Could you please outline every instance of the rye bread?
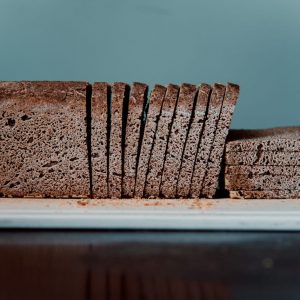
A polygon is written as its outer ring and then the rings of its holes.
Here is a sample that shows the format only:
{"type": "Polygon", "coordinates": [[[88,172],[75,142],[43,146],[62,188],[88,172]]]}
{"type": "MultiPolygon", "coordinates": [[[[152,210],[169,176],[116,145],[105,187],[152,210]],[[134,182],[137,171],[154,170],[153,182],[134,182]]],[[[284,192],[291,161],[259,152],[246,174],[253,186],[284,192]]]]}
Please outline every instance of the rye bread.
{"type": "Polygon", "coordinates": [[[92,167],[93,189],[93,197],[98,198],[108,198],[108,176],[107,171],[108,167],[107,154],[107,142],[108,114],[108,102],[110,91],[110,85],[105,82],[97,82],[93,84],[92,91],[92,139],[91,137],[92,145],[92,167]]]}
{"type": "Polygon", "coordinates": [[[226,146],[226,152],[254,151],[260,150],[265,151],[300,151],[300,127],[282,127],[265,129],[249,130],[230,130],[229,133],[226,146]]]}
{"type": "Polygon", "coordinates": [[[56,82],[38,81],[34,82],[25,81],[21,82],[0,82],[0,152],[0,194],[5,196],[18,197],[28,196],[37,197],[88,197],[90,193],[89,188],[89,177],[87,143],[86,112],[86,82],[56,82]]]}
{"type": "Polygon", "coordinates": [[[194,108],[192,120],[188,134],[184,151],[184,155],[182,157],[181,165],[178,180],[176,193],[178,197],[188,197],[190,190],[191,178],[192,180],[193,167],[196,156],[198,144],[202,136],[203,130],[203,126],[206,116],[208,102],[211,91],[211,86],[205,83],[200,85],[199,90],[197,96],[197,100],[194,108]]]}
{"type": "Polygon", "coordinates": [[[132,198],[134,195],[135,180],[139,153],[138,153],[141,131],[142,122],[144,121],[144,104],[147,97],[148,86],[143,83],[139,83],[135,82],[132,86],[128,103],[128,110],[126,128],[126,132],[124,154],[124,174],[122,182],[122,195],[128,198],[132,198]]]}
{"type": "Polygon", "coordinates": [[[202,185],[201,197],[212,198],[215,194],[217,189],[221,167],[222,159],[224,151],[225,146],[225,142],[227,137],[233,114],[239,94],[239,86],[235,84],[228,83],[226,89],[221,112],[218,122],[217,128],[213,145],[209,158],[206,169],[206,171],[202,185]]]}
{"type": "Polygon", "coordinates": [[[250,191],[273,190],[300,190],[300,176],[293,176],[291,177],[283,175],[259,175],[255,176],[251,175],[252,176],[246,175],[233,175],[225,174],[225,189],[230,191],[234,190],[239,191],[247,190],[250,191]]]}
{"type": "Polygon", "coordinates": [[[167,88],[166,94],[164,99],[161,113],[157,126],[156,135],[154,141],[153,148],[152,152],[150,156],[148,169],[146,177],[144,196],[151,198],[155,198],[159,197],[159,191],[161,183],[161,179],[164,165],[165,155],[166,151],[172,123],[177,100],[179,92],[179,88],[177,85],[169,84],[167,88]]]}
{"type": "Polygon", "coordinates": [[[147,171],[148,169],[149,160],[152,150],[157,127],[166,91],[166,88],[160,85],[155,85],[151,93],[149,104],[149,108],[143,136],[143,141],[141,147],[141,151],[138,164],[136,180],[135,187],[135,197],[139,198],[143,197],[144,190],[147,171]]]}
{"type": "Polygon", "coordinates": [[[263,191],[230,191],[230,198],[235,199],[300,199],[300,190],[267,190],[263,191]]]}
{"type": "Polygon", "coordinates": [[[300,152],[290,152],[268,151],[264,151],[258,150],[256,151],[230,152],[225,153],[225,161],[226,165],[250,165],[272,166],[270,165],[279,166],[300,166],[300,152]]]}
{"type": "Polygon", "coordinates": [[[109,188],[109,198],[121,198],[122,194],[122,137],[123,107],[129,94],[129,87],[126,83],[120,82],[116,82],[112,84],[111,105],[111,122],[110,127],[109,162],[109,174],[108,178],[109,182],[108,186],[109,188]]]}
{"type": "Polygon", "coordinates": [[[213,143],[216,132],[217,125],[221,111],[225,90],[225,86],[220,84],[214,84],[212,91],[207,114],[207,118],[204,125],[204,129],[203,133],[202,138],[199,144],[195,161],[190,194],[192,198],[196,198],[200,197],[201,190],[209,157],[213,143]]]}
{"type": "Polygon", "coordinates": [[[162,197],[171,198],[176,198],[176,187],[179,174],[182,155],[189,128],[191,118],[192,114],[195,96],[197,89],[195,85],[187,84],[181,84],[180,90],[175,112],[174,120],[173,121],[168,144],[162,178],[161,184],[161,188],[160,193],[162,197]]]}
{"type": "Polygon", "coordinates": [[[226,166],[225,169],[225,174],[233,175],[237,175],[241,174],[249,176],[264,175],[277,175],[296,176],[300,176],[300,166],[226,166]]]}

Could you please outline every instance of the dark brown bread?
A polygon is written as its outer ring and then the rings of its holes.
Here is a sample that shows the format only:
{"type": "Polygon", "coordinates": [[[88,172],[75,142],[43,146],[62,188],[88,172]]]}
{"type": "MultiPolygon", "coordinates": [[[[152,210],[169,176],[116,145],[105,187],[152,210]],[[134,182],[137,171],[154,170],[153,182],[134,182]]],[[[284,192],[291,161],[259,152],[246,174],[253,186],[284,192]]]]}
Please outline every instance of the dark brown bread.
{"type": "Polygon", "coordinates": [[[233,190],[238,191],[249,190],[247,191],[276,190],[300,190],[300,176],[296,176],[290,177],[283,175],[261,175],[257,176],[237,175],[233,175],[225,174],[225,189],[231,191],[233,190]]]}
{"type": "Polygon", "coordinates": [[[86,139],[86,82],[26,82],[0,82],[0,194],[5,196],[20,197],[26,196],[39,197],[87,197],[89,193],[89,182],[88,159],[86,139]]]}
{"type": "Polygon", "coordinates": [[[225,159],[226,165],[253,165],[272,166],[270,165],[279,166],[293,166],[300,165],[300,152],[289,152],[263,151],[257,150],[259,151],[255,151],[249,152],[251,151],[237,152],[227,152],[225,155],[225,159]]]}
{"type": "Polygon", "coordinates": [[[161,189],[160,193],[163,197],[170,198],[176,198],[176,187],[179,173],[180,169],[180,164],[188,131],[191,118],[192,112],[196,91],[197,90],[195,85],[185,84],[181,84],[180,90],[174,118],[170,134],[163,172],[161,184],[161,189]]]}
{"type": "Polygon", "coordinates": [[[159,189],[160,187],[163,168],[168,139],[169,135],[175,108],[178,97],[179,92],[179,88],[177,85],[169,84],[167,88],[166,94],[163,103],[161,114],[157,125],[157,129],[153,147],[152,153],[150,157],[148,170],[146,178],[145,189],[145,196],[148,197],[155,198],[159,197],[159,189]]]}
{"type": "Polygon", "coordinates": [[[109,198],[121,198],[122,186],[122,125],[123,107],[126,96],[129,92],[129,86],[125,83],[117,82],[112,85],[111,110],[111,125],[110,138],[109,171],[109,198]]]}
{"type": "Polygon", "coordinates": [[[229,83],[227,85],[224,99],[220,116],[218,123],[214,141],[213,145],[206,168],[206,172],[202,186],[201,197],[211,198],[215,195],[217,188],[219,180],[219,176],[221,169],[221,164],[225,146],[225,142],[227,137],[233,114],[239,94],[239,86],[235,84],[229,83]]]}
{"type": "Polygon", "coordinates": [[[138,155],[138,149],[140,134],[141,125],[143,117],[143,113],[144,101],[147,95],[148,87],[145,83],[133,83],[128,104],[128,112],[126,128],[126,139],[124,153],[124,175],[122,183],[122,192],[124,197],[128,197],[132,198],[134,195],[135,180],[136,174],[136,170],[138,155]]]}
{"type": "Polygon", "coordinates": [[[107,106],[108,102],[108,92],[110,87],[108,83],[104,82],[98,82],[93,84],[92,95],[92,162],[92,166],[93,174],[92,172],[93,184],[93,196],[96,198],[108,198],[108,189],[107,166],[107,120],[108,110],[107,106]]]}
{"type": "Polygon", "coordinates": [[[275,175],[296,176],[300,176],[300,166],[226,166],[225,169],[225,173],[231,175],[237,175],[241,174],[249,176],[264,175],[275,175]]]}
{"type": "Polygon", "coordinates": [[[260,150],[265,151],[300,151],[300,127],[282,127],[266,129],[248,130],[230,130],[229,133],[226,146],[226,152],[254,151],[260,150]]]}
{"type": "Polygon", "coordinates": [[[225,90],[225,86],[220,84],[214,84],[212,92],[207,115],[207,119],[205,123],[202,138],[199,145],[195,162],[194,170],[192,178],[191,191],[190,193],[192,198],[196,198],[200,197],[202,183],[204,179],[205,173],[206,168],[213,143],[216,131],[217,125],[221,111],[225,90]]]}
{"type": "Polygon", "coordinates": [[[157,125],[160,115],[164,98],[166,92],[166,88],[160,85],[155,85],[150,96],[149,109],[146,122],[145,127],[141,149],[141,153],[139,159],[137,173],[135,187],[135,198],[142,198],[144,190],[145,185],[146,175],[148,168],[149,160],[153,144],[154,139],[156,132],[157,125]]]}
{"type": "Polygon", "coordinates": [[[202,136],[203,130],[203,125],[205,120],[208,101],[211,90],[211,86],[207,84],[201,84],[198,92],[197,99],[193,114],[193,118],[188,135],[184,152],[182,159],[180,171],[177,186],[177,197],[188,197],[190,190],[190,186],[192,177],[194,162],[196,157],[198,144],[202,136]]]}
{"type": "Polygon", "coordinates": [[[300,190],[291,190],[293,191],[287,190],[267,190],[265,191],[230,191],[230,198],[235,199],[300,199],[300,190]]]}

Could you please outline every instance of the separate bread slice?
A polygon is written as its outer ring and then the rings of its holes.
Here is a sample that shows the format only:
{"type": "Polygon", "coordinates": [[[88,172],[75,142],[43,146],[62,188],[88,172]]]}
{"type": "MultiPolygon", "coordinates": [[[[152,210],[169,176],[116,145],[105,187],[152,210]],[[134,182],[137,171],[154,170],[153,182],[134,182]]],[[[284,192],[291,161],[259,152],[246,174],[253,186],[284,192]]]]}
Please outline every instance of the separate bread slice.
{"type": "Polygon", "coordinates": [[[196,198],[200,197],[201,190],[209,157],[213,144],[214,139],[216,132],[218,122],[221,111],[223,100],[225,92],[225,86],[220,84],[214,84],[212,91],[207,114],[207,118],[204,125],[204,129],[203,133],[202,138],[198,147],[194,168],[192,179],[191,189],[190,194],[192,198],[196,198]]]}
{"type": "Polygon", "coordinates": [[[92,167],[93,189],[93,197],[98,198],[108,198],[108,179],[107,175],[108,163],[107,157],[108,123],[108,105],[110,94],[110,87],[108,83],[104,82],[97,82],[93,84],[92,91],[92,139],[91,137],[92,145],[92,167]]]}
{"type": "Polygon", "coordinates": [[[287,176],[300,176],[300,166],[247,166],[239,165],[237,166],[226,166],[225,169],[225,174],[234,175],[239,175],[241,174],[249,176],[264,175],[281,175],[283,174],[287,176]]]}
{"type": "Polygon", "coordinates": [[[89,186],[89,177],[87,143],[86,112],[86,82],[73,82],[23,81],[21,82],[0,82],[0,194],[4,196],[17,197],[88,197],[90,193],[89,186]]]}
{"type": "Polygon", "coordinates": [[[233,113],[236,105],[239,94],[239,86],[232,83],[228,83],[226,89],[221,112],[218,122],[212,149],[211,150],[208,161],[205,171],[204,179],[202,184],[201,197],[211,198],[215,195],[219,181],[219,177],[221,169],[222,158],[224,153],[225,143],[228,133],[232,118],[233,113]]]}
{"type": "Polygon", "coordinates": [[[171,198],[176,198],[176,187],[179,174],[182,155],[189,128],[190,123],[193,109],[194,101],[197,89],[195,85],[187,84],[181,84],[180,90],[175,112],[174,120],[173,121],[169,139],[168,144],[162,178],[161,184],[161,188],[160,193],[162,197],[171,198]]]}
{"type": "Polygon", "coordinates": [[[155,85],[151,93],[149,104],[149,108],[143,136],[142,140],[141,151],[138,164],[136,180],[135,187],[135,198],[143,198],[146,176],[148,168],[149,160],[152,150],[157,127],[157,123],[158,123],[166,90],[166,88],[160,85],[155,85]]]}
{"type": "Polygon", "coordinates": [[[227,152],[225,155],[225,161],[226,165],[248,165],[275,166],[300,166],[300,152],[289,152],[281,151],[283,152],[275,151],[265,151],[257,150],[259,151],[254,151],[232,152],[227,152]]]}
{"type": "Polygon", "coordinates": [[[207,109],[209,97],[211,92],[211,86],[204,83],[200,85],[199,90],[197,95],[197,99],[193,113],[193,116],[188,135],[181,163],[177,186],[177,197],[188,197],[190,192],[190,187],[191,183],[194,164],[197,152],[198,144],[201,139],[203,131],[203,126],[206,116],[207,109]]]}
{"type": "Polygon", "coordinates": [[[179,88],[177,85],[169,84],[167,88],[166,94],[163,103],[161,114],[158,123],[155,137],[152,152],[150,156],[148,169],[146,177],[144,196],[151,198],[155,198],[159,197],[160,186],[161,184],[161,180],[164,164],[166,151],[171,128],[175,109],[178,96],[179,92],[179,88]]]}
{"type": "Polygon", "coordinates": [[[260,175],[256,176],[250,175],[252,176],[244,175],[233,175],[225,174],[225,189],[231,191],[231,190],[240,191],[246,190],[247,191],[254,190],[258,191],[265,190],[300,190],[300,176],[293,176],[291,177],[283,175],[260,175]]]}
{"type": "Polygon", "coordinates": [[[230,191],[230,198],[235,199],[300,199],[300,190],[268,190],[264,191],[230,191]]]}
{"type": "Polygon", "coordinates": [[[122,126],[123,107],[128,99],[129,93],[129,86],[125,83],[121,82],[117,82],[112,84],[111,109],[111,119],[110,136],[109,159],[109,198],[121,198],[122,186],[122,126]]]}
{"type": "Polygon", "coordinates": [[[260,150],[265,151],[283,151],[287,152],[300,151],[300,126],[295,126],[293,127],[282,127],[263,129],[241,130],[230,130],[228,136],[226,147],[226,152],[254,151],[260,150]]]}
{"type": "Polygon", "coordinates": [[[128,198],[132,198],[134,195],[135,180],[139,153],[138,154],[142,124],[144,121],[144,108],[147,96],[148,86],[143,83],[139,83],[135,82],[132,86],[130,95],[128,103],[128,111],[126,127],[126,132],[124,154],[124,175],[122,183],[122,195],[128,198]]]}

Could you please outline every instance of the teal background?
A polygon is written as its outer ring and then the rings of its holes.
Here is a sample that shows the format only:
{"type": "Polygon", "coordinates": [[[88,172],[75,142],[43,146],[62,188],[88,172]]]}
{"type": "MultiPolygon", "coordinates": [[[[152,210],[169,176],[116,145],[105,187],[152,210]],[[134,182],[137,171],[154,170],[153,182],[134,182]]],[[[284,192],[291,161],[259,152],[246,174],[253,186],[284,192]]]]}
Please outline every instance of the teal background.
{"type": "Polygon", "coordinates": [[[233,127],[254,128],[287,125],[299,125],[300,93],[299,75],[300,67],[300,0],[253,0],[249,1],[235,0],[150,0],[22,0],[0,0],[0,80],[75,80],[102,81],[143,81],[151,85],[155,83],[208,82],[207,83],[232,81],[241,85],[241,97],[234,116],[233,127]]]}

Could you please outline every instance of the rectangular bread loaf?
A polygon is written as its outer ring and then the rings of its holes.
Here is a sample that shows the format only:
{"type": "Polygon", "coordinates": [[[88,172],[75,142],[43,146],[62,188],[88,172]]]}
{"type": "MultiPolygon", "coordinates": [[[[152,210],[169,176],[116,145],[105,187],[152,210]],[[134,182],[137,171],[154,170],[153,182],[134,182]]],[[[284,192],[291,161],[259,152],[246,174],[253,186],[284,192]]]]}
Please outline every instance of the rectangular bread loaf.
{"type": "Polygon", "coordinates": [[[217,128],[212,148],[209,157],[205,171],[204,179],[202,184],[201,197],[211,198],[215,195],[219,181],[219,177],[221,169],[222,158],[224,153],[225,143],[228,133],[232,118],[233,113],[236,105],[239,94],[239,86],[235,84],[227,83],[226,89],[221,112],[220,117],[218,121],[217,128]]]}
{"type": "Polygon", "coordinates": [[[28,196],[37,197],[88,197],[90,193],[87,144],[86,111],[86,82],[73,82],[24,81],[20,82],[0,82],[0,152],[0,194],[5,196],[18,197],[28,196]]]}
{"type": "Polygon", "coordinates": [[[142,198],[144,193],[145,181],[148,168],[149,160],[152,151],[154,138],[156,133],[157,125],[159,119],[164,98],[166,92],[166,88],[160,85],[155,85],[151,93],[149,104],[149,108],[143,136],[143,141],[141,147],[141,151],[139,159],[136,179],[135,188],[135,198],[142,198]]]}
{"type": "Polygon", "coordinates": [[[160,188],[162,175],[164,164],[166,151],[174,114],[179,92],[179,88],[177,85],[169,84],[167,88],[166,94],[164,99],[161,113],[157,126],[156,135],[154,141],[153,148],[152,152],[150,156],[148,169],[146,177],[144,196],[151,198],[155,198],[159,197],[160,188]]]}
{"type": "Polygon", "coordinates": [[[122,192],[123,196],[127,198],[131,198],[134,196],[134,192],[135,182],[139,153],[138,154],[140,140],[142,124],[145,120],[144,119],[144,108],[147,97],[148,88],[147,84],[135,82],[132,86],[128,103],[128,111],[126,127],[126,133],[124,155],[124,175],[122,183],[122,192]]]}
{"type": "Polygon", "coordinates": [[[206,122],[205,123],[202,138],[198,147],[192,178],[191,191],[190,193],[192,198],[196,198],[200,197],[201,190],[209,157],[213,144],[214,138],[216,133],[217,125],[221,111],[223,100],[225,92],[225,86],[220,84],[214,84],[208,109],[206,122]]]}
{"type": "Polygon", "coordinates": [[[174,120],[173,121],[169,139],[168,144],[165,160],[161,184],[161,189],[160,193],[163,197],[170,198],[176,198],[176,189],[180,168],[182,156],[188,132],[192,114],[194,102],[195,97],[197,89],[195,85],[185,84],[181,84],[180,90],[175,112],[174,120]]]}
{"type": "Polygon", "coordinates": [[[111,108],[111,123],[110,130],[109,165],[109,198],[121,198],[122,186],[122,133],[123,111],[123,107],[128,100],[130,88],[126,83],[117,82],[112,85],[111,108]]]}
{"type": "Polygon", "coordinates": [[[211,91],[211,86],[207,84],[201,84],[198,91],[197,96],[197,100],[194,107],[193,116],[188,135],[184,151],[184,155],[182,157],[181,165],[178,179],[177,188],[177,197],[183,197],[187,198],[189,196],[191,183],[194,164],[196,157],[198,145],[202,137],[203,129],[206,116],[208,102],[211,91]]]}

